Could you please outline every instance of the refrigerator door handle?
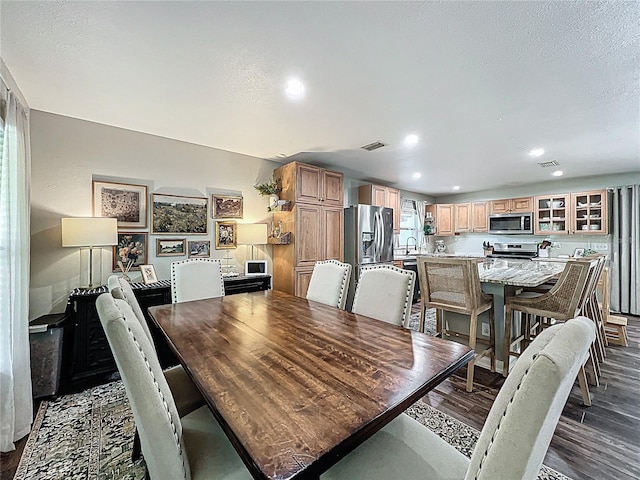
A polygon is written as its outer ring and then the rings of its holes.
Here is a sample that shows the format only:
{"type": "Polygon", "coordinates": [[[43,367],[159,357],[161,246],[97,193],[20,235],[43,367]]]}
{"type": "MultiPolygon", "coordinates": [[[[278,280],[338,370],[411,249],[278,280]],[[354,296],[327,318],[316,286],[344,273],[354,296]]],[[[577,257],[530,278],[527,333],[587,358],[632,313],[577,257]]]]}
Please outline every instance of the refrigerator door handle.
{"type": "Polygon", "coordinates": [[[378,241],[378,237],[379,233],[378,232],[379,228],[378,217],[378,213],[374,211],[373,220],[373,231],[374,235],[373,248],[373,261],[376,262],[379,260],[377,258],[378,254],[379,246],[378,241]]]}
{"type": "Polygon", "coordinates": [[[377,237],[378,249],[377,256],[378,254],[377,262],[381,261],[384,245],[384,221],[381,211],[376,212],[378,219],[377,225],[378,227],[377,237]]]}

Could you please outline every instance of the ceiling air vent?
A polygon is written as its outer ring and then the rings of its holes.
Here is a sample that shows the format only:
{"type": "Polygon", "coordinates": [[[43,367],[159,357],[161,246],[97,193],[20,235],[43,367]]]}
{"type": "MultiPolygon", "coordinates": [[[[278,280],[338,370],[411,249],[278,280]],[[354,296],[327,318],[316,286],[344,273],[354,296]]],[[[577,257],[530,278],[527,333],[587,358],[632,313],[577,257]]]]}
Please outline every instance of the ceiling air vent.
{"type": "Polygon", "coordinates": [[[383,143],[378,141],[359,147],[361,148],[368,151],[372,151],[383,147],[387,145],[383,143]]]}
{"type": "Polygon", "coordinates": [[[540,166],[544,168],[559,166],[560,165],[558,161],[552,160],[553,161],[543,162],[539,163],[540,166]]]}

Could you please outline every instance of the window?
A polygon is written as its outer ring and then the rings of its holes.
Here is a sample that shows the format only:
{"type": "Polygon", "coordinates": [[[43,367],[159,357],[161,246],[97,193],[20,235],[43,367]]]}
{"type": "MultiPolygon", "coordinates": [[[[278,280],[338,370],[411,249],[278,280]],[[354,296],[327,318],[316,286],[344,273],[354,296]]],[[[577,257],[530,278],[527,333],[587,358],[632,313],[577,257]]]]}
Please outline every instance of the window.
{"type": "Polygon", "coordinates": [[[415,200],[403,199],[400,218],[400,232],[398,237],[399,247],[404,249],[409,241],[409,249],[412,250],[418,248],[420,225],[415,200]]]}

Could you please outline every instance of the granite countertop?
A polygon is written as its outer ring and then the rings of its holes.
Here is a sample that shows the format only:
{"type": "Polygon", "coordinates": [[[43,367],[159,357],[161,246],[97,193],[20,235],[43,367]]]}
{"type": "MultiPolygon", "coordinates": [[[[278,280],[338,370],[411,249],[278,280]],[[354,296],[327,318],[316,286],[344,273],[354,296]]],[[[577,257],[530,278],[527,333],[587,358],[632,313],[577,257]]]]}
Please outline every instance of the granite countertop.
{"type": "Polygon", "coordinates": [[[492,259],[492,261],[486,261],[478,265],[480,282],[497,283],[516,286],[535,287],[547,281],[561,273],[565,266],[564,262],[552,262],[524,260],[500,260],[492,259]]]}

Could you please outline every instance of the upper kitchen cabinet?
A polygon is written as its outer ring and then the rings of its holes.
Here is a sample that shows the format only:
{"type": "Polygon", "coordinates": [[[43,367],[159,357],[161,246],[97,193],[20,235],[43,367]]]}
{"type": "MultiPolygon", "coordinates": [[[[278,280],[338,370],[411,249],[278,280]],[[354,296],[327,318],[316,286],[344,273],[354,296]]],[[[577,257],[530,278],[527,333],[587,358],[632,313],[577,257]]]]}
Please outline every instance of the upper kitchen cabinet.
{"type": "Polygon", "coordinates": [[[606,190],[598,190],[578,193],[572,193],[570,197],[572,217],[571,226],[571,233],[578,234],[608,234],[607,195],[606,190]]]}
{"type": "Polygon", "coordinates": [[[400,194],[399,190],[383,186],[369,184],[360,186],[358,192],[358,200],[360,204],[379,206],[391,208],[393,209],[393,226],[394,232],[399,233],[400,229],[400,194]]]}
{"type": "Polygon", "coordinates": [[[467,233],[472,231],[472,213],[471,215],[472,208],[470,203],[463,203],[454,205],[455,219],[455,233],[467,233]]]}
{"type": "Polygon", "coordinates": [[[520,198],[504,199],[491,201],[491,213],[495,214],[504,213],[519,213],[534,212],[534,205],[533,197],[522,197],[520,198]]]}
{"type": "Polygon", "coordinates": [[[426,207],[426,211],[430,213],[434,219],[435,225],[435,235],[440,236],[447,236],[454,235],[454,204],[433,204],[426,207]]]}
{"type": "Polygon", "coordinates": [[[557,195],[550,195],[536,196],[534,201],[535,209],[535,218],[534,233],[537,235],[543,235],[551,233],[558,234],[570,234],[571,219],[570,194],[559,194],[557,195]]]}
{"type": "Polygon", "coordinates": [[[478,233],[481,232],[488,232],[488,202],[474,202],[471,207],[472,223],[472,232],[478,233]]]}
{"type": "Polygon", "coordinates": [[[323,169],[319,167],[295,162],[291,162],[275,170],[275,178],[280,178],[282,185],[282,190],[279,195],[281,199],[299,203],[329,206],[342,207],[344,198],[343,177],[342,173],[323,169]]]}

